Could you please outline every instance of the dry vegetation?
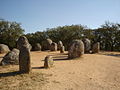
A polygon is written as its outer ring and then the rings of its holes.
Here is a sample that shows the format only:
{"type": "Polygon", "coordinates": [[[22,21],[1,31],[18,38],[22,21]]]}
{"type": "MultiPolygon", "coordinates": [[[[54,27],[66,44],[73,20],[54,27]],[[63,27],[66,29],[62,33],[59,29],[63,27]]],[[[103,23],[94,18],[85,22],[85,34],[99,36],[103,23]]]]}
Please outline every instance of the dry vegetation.
{"type": "Polygon", "coordinates": [[[47,84],[47,79],[48,75],[42,74],[43,73],[33,72],[29,74],[20,74],[17,69],[19,67],[17,66],[2,66],[4,67],[0,67],[0,90],[36,90],[40,89],[38,90],[42,89],[42,87],[46,82],[47,84]]]}
{"type": "MultiPolygon", "coordinates": [[[[67,57],[66,51],[65,54],[61,54],[58,52],[42,52],[36,51],[38,52],[31,52],[32,66],[32,73],[28,75],[29,74],[20,74],[16,71],[18,71],[18,65],[12,66],[0,66],[0,89],[3,90],[120,90],[120,52],[101,52],[98,54],[84,54],[82,58],[78,58],[74,60],[68,60],[67,57]],[[43,61],[46,55],[52,55],[54,59],[54,67],[53,67],[49,69],[45,69],[43,68],[44,62],[45,61],[43,61]]],[[[4,56],[2,55],[0,55],[0,56],[4,56]]]]}

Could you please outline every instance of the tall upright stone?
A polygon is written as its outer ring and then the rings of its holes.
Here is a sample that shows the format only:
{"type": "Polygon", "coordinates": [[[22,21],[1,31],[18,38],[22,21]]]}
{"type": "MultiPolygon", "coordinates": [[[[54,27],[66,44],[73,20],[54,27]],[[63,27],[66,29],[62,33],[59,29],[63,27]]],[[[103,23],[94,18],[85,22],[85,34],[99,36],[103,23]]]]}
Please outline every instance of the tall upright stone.
{"type": "Polygon", "coordinates": [[[60,49],[63,45],[62,41],[59,41],[57,46],[59,47],[56,49],[60,50],[60,49]]]}
{"type": "Polygon", "coordinates": [[[88,39],[87,38],[83,39],[83,41],[84,45],[85,53],[89,53],[91,48],[91,41],[88,39]]]}
{"type": "Polygon", "coordinates": [[[63,46],[61,46],[60,51],[60,53],[64,53],[65,51],[65,47],[63,46]]]}
{"type": "Polygon", "coordinates": [[[71,59],[81,57],[84,53],[84,43],[80,40],[74,40],[71,44],[69,49],[68,52],[68,58],[71,59]]]}
{"type": "Polygon", "coordinates": [[[50,46],[50,50],[53,51],[57,51],[57,45],[54,41],[50,46]]]}
{"type": "Polygon", "coordinates": [[[18,40],[17,42],[17,46],[20,51],[19,58],[19,71],[23,73],[30,73],[31,71],[31,67],[30,54],[30,50],[29,43],[26,37],[25,36],[21,36],[18,40]]]}
{"type": "Polygon", "coordinates": [[[100,43],[98,42],[94,44],[92,49],[92,53],[99,53],[100,49],[100,43]]]}

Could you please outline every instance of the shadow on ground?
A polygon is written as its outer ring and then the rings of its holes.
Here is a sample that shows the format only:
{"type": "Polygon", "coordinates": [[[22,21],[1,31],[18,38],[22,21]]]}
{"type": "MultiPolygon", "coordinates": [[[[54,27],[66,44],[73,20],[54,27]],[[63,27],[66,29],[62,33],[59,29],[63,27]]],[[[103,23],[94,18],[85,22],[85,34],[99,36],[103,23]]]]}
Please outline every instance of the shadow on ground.
{"type": "Polygon", "coordinates": [[[120,54],[106,54],[104,55],[111,56],[120,57],[120,54]]]}
{"type": "Polygon", "coordinates": [[[0,74],[0,78],[3,77],[14,76],[22,74],[22,73],[18,71],[15,71],[13,72],[1,73],[0,74]]]}
{"type": "Polygon", "coordinates": [[[42,67],[32,67],[32,69],[45,69],[43,65],[42,67]]]}
{"type": "Polygon", "coordinates": [[[109,56],[120,57],[120,54],[116,53],[115,55],[115,53],[105,52],[101,52],[98,54],[109,56]]]}

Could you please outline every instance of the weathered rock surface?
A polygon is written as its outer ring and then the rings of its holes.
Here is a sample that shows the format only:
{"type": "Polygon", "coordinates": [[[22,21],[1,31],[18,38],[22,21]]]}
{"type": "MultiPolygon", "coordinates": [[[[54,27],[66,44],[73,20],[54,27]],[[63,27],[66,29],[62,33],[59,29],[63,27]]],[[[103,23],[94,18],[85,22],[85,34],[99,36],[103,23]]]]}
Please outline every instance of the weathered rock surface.
{"type": "Polygon", "coordinates": [[[12,65],[10,64],[15,65],[19,64],[19,50],[14,48],[14,49],[6,54],[3,58],[1,62],[1,65],[12,65]]]}
{"type": "Polygon", "coordinates": [[[57,51],[57,45],[54,41],[50,46],[50,50],[53,51],[57,51]]]}
{"type": "Polygon", "coordinates": [[[64,53],[65,51],[65,47],[63,45],[60,49],[60,53],[64,53]]]}
{"type": "Polygon", "coordinates": [[[62,41],[59,41],[57,47],[58,45],[58,50],[60,50],[60,49],[63,45],[62,41]]]}
{"type": "Polygon", "coordinates": [[[22,36],[18,39],[17,44],[17,48],[20,50],[21,47],[24,46],[30,50],[32,49],[31,43],[30,45],[28,41],[28,39],[24,36],[22,36]]]}
{"type": "Polygon", "coordinates": [[[46,56],[45,59],[44,64],[44,68],[51,68],[52,67],[54,62],[52,56],[46,56]]]}
{"type": "Polygon", "coordinates": [[[71,44],[69,49],[68,52],[68,58],[71,59],[81,57],[84,53],[84,43],[80,40],[74,40],[71,44]]]}
{"type": "Polygon", "coordinates": [[[94,44],[92,49],[92,53],[99,53],[100,49],[100,43],[98,42],[94,44]]]}
{"type": "Polygon", "coordinates": [[[50,50],[50,45],[52,44],[52,40],[50,39],[48,39],[42,42],[42,50],[50,50]]]}
{"type": "Polygon", "coordinates": [[[34,50],[37,51],[41,51],[41,45],[38,43],[36,43],[35,47],[34,45],[34,50]]]}
{"type": "Polygon", "coordinates": [[[8,46],[4,44],[0,44],[0,53],[6,53],[10,51],[10,50],[8,46]]]}
{"type": "Polygon", "coordinates": [[[18,43],[17,44],[20,51],[19,58],[19,71],[23,73],[30,73],[31,71],[31,63],[30,54],[30,50],[29,43],[26,37],[25,36],[21,36],[18,40],[18,43]]]}
{"type": "Polygon", "coordinates": [[[89,53],[91,48],[91,41],[88,39],[87,38],[83,39],[83,41],[84,45],[85,53],[89,53]]]}

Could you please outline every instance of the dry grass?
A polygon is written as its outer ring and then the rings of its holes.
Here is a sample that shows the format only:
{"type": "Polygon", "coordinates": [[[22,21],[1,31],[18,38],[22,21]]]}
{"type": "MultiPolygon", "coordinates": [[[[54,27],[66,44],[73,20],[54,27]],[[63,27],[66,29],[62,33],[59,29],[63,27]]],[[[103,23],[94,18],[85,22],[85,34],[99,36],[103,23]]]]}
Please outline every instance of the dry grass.
{"type": "Polygon", "coordinates": [[[48,78],[44,78],[46,77],[49,76],[41,73],[36,72],[38,73],[34,72],[33,74],[33,72],[29,74],[20,74],[16,68],[16,66],[0,66],[0,69],[3,71],[0,71],[0,90],[39,90],[37,89],[41,90],[43,85],[48,82],[47,81],[48,78]],[[5,72],[4,70],[5,68],[5,72]]]}
{"type": "MultiPolygon", "coordinates": [[[[31,59],[32,73],[28,74],[21,74],[18,72],[18,65],[10,66],[0,66],[0,90],[120,90],[120,52],[103,52],[103,51],[97,54],[86,54],[81,57],[82,58],[77,58],[73,60],[69,60],[66,52],[63,54],[57,51],[58,52],[40,52],[36,51],[38,52],[31,52],[31,59]],[[45,69],[43,68],[44,64],[44,61],[43,61],[47,55],[49,55],[53,56],[54,62],[54,67],[53,67],[49,69],[45,69]]],[[[2,59],[3,55],[0,55],[0,59],[2,59]]]]}

